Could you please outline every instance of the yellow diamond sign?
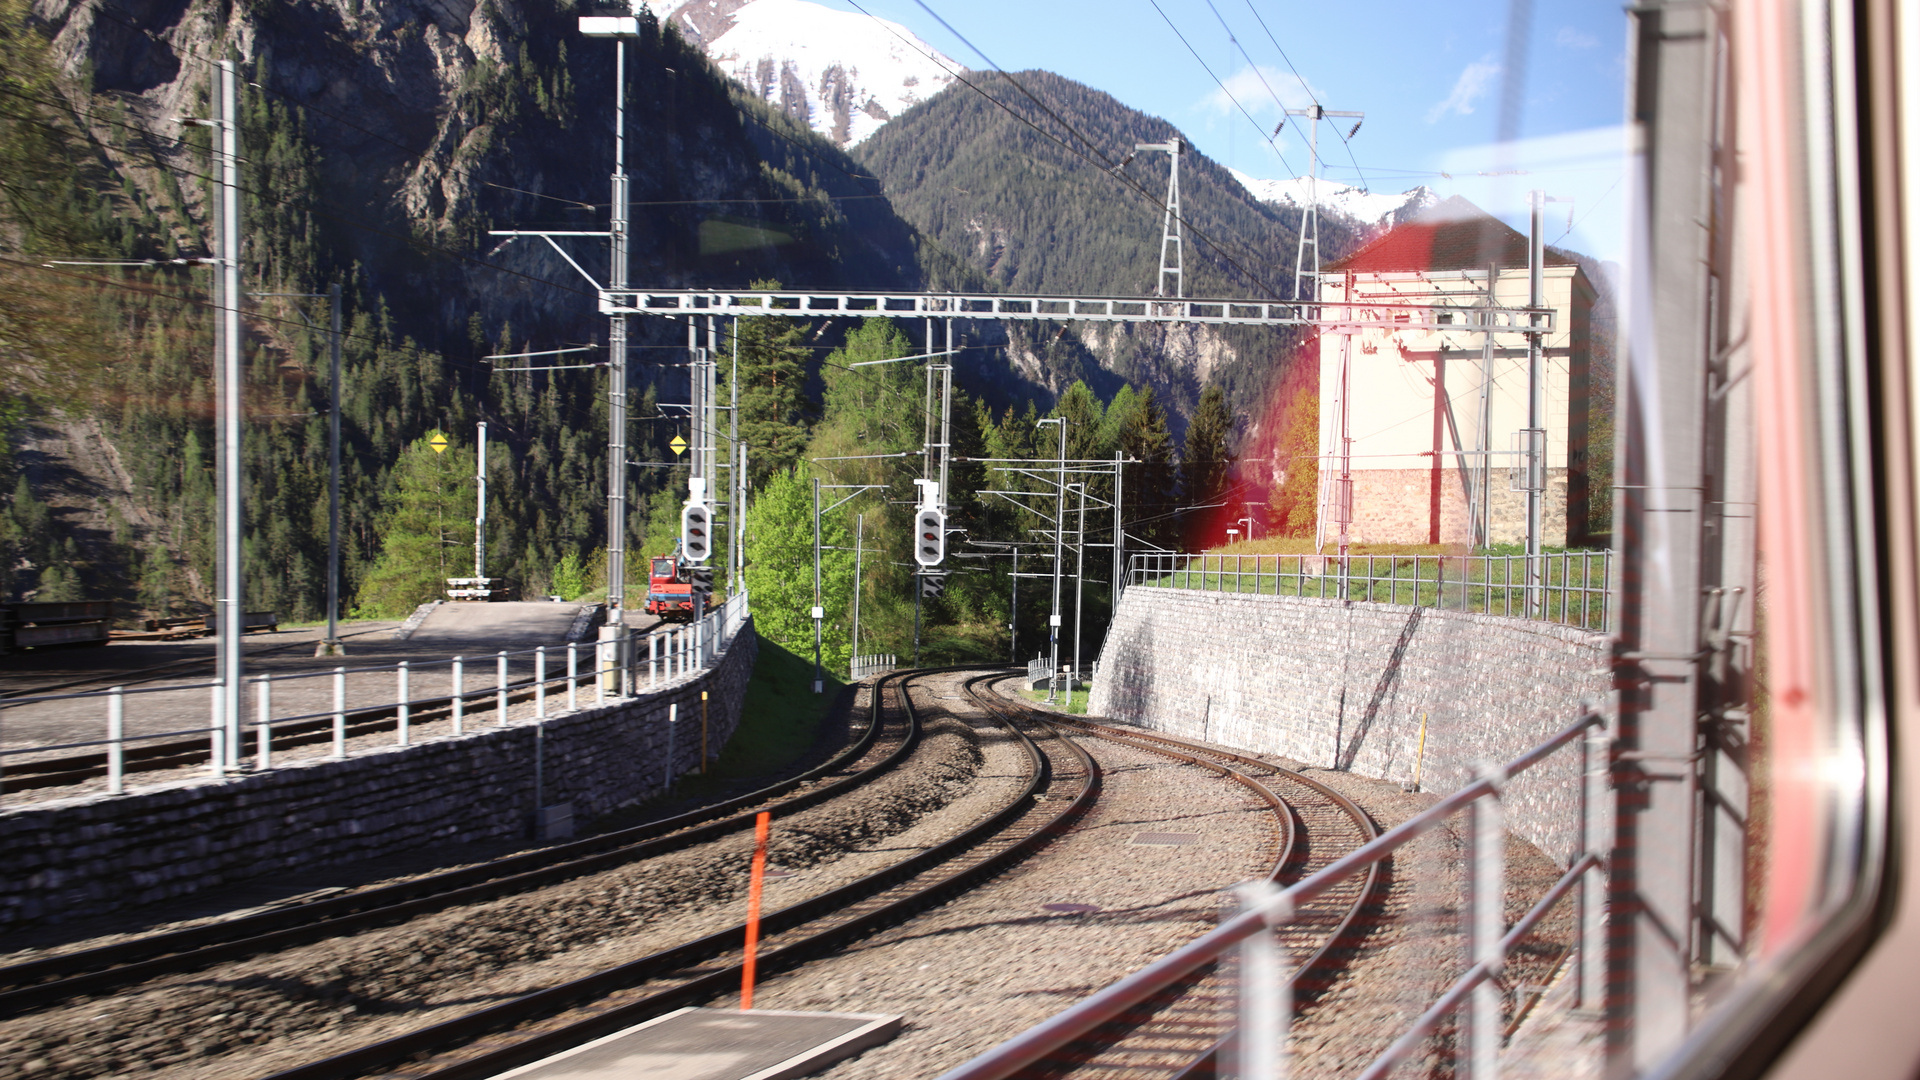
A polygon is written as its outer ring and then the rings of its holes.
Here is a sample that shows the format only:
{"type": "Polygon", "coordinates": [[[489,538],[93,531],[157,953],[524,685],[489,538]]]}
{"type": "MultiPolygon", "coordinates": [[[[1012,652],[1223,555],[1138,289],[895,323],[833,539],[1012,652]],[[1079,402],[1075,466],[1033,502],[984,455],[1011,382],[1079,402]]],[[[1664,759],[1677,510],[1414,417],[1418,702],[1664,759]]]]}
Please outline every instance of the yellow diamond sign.
{"type": "Polygon", "coordinates": [[[684,454],[688,445],[684,438],[677,434],[671,441],[669,445],[676,455],[684,454]]]}
{"type": "Polygon", "coordinates": [[[449,444],[447,437],[444,434],[436,433],[429,440],[429,444],[436,453],[443,453],[449,444]]]}

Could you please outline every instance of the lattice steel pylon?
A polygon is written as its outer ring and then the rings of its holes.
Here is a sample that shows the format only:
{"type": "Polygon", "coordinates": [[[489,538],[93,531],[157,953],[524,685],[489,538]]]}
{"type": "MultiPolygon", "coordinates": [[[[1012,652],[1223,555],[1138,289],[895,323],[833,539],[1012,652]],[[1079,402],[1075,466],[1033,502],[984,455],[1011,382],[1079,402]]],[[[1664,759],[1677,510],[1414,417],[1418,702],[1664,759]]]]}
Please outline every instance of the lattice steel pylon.
{"type": "Polygon", "coordinates": [[[1307,109],[1288,109],[1286,115],[1309,118],[1310,165],[1307,176],[1308,183],[1307,198],[1297,246],[1294,299],[1301,300],[1309,275],[1306,267],[1308,246],[1313,248],[1311,277],[1317,284],[1320,267],[1320,252],[1318,234],[1317,172],[1318,168],[1317,145],[1318,121],[1326,116],[1356,119],[1355,132],[1364,118],[1364,112],[1328,110],[1316,103],[1307,109]]]}
{"type": "Polygon", "coordinates": [[[1135,151],[1162,151],[1170,154],[1170,171],[1163,225],[1163,237],[1160,252],[1160,266],[1155,293],[1159,297],[1170,296],[1184,298],[1184,261],[1183,226],[1180,208],[1178,169],[1180,157],[1184,152],[1184,141],[1177,136],[1166,142],[1136,144],[1135,151]],[[1170,275],[1174,280],[1174,290],[1170,295],[1167,290],[1167,280],[1170,275]]]}

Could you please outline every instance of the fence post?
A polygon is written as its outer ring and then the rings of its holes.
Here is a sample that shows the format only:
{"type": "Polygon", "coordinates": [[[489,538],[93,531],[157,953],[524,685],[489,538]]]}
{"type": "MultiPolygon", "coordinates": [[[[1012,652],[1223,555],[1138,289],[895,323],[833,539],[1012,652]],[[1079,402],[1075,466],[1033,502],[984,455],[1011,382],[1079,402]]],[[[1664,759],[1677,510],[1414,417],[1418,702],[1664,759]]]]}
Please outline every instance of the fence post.
{"type": "Polygon", "coordinates": [[[605,638],[596,642],[594,658],[595,662],[594,680],[596,705],[603,705],[606,699],[607,673],[608,662],[607,650],[610,646],[605,638]]]}
{"type": "Polygon", "coordinates": [[[217,778],[225,776],[225,754],[224,749],[225,729],[222,717],[222,680],[217,677],[213,680],[210,710],[210,758],[211,774],[217,778]]]}
{"type": "Polygon", "coordinates": [[[397,718],[397,744],[401,746],[410,745],[410,664],[403,660],[397,664],[397,687],[398,695],[397,718]]]}
{"type": "Polygon", "coordinates": [[[264,673],[257,682],[257,704],[256,769],[264,771],[271,767],[271,673],[264,673]]]}
{"type": "Polygon", "coordinates": [[[546,645],[536,646],[535,668],[535,691],[536,719],[546,719],[546,713],[545,694],[546,690],[546,645]]]}
{"type": "Polygon", "coordinates": [[[567,648],[567,707],[570,712],[577,710],[577,671],[578,649],[577,642],[569,642],[567,648]]]}
{"type": "Polygon", "coordinates": [[[503,726],[507,723],[508,701],[508,653],[502,650],[497,653],[496,662],[496,726],[503,726]]]}
{"type": "Polygon", "coordinates": [[[107,781],[109,794],[118,795],[124,792],[124,686],[115,686],[110,689],[108,716],[107,781]]]}
{"type": "Polygon", "coordinates": [[[677,729],[677,703],[669,704],[669,713],[667,733],[667,751],[663,779],[663,791],[670,792],[674,769],[675,737],[677,729]]]}
{"type": "MultiPolygon", "coordinates": [[[[1606,885],[1602,868],[1593,868],[1584,874],[1579,893],[1578,991],[1580,1009],[1596,1012],[1604,1008],[1606,984],[1606,930],[1605,915],[1606,885]]],[[[1607,789],[1610,779],[1611,739],[1601,724],[1589,729],[1583,744],[1582,765],[1582,854],[1594,854],[1604,859],[1609,845],[1601,826],[1607,803],[1607,789]]]]}
{"type": "MultiPolygon", "coordinates": [[[[1274,925],[1287,921],[1292,915],[1290,904],[1267,914],[1265,927],[1242,940],[1238,948],[1239,984],[1239,1015],[1233,1055],[1233,1075],[1243,1080],[1282,1080],[1286,1072],[1286,1047],[1292,1012],[1290,982],[1284,975],[1274,925]]],[[[1236,886],[1241,911],[1270,907],[1282,891],[1268,880],[1254,880],[1236,886]]]]}
{"type": "Polygon", "coordinates": [[[464,668],[463,657],[455,656],[452,661],[452,682],[451,705],[452,731],[456,735],[462,734],[464,729],[464,668]]]}
{"type": "Polygon", "coordinates": [[[333,760],[343,760],[346,756],[345,693],[346,668],[337,666],[333,672],[333,697],[334,701],[333,722],[333,760]]]}
{"type": "Polygon", "coordinates": [[[1462,1074],[1471,1080],[1498,1080],[1502,1034],[1502,992],[1496,978],[1501,972],[1505,960],[1500,944],[1505,932],[1504,891],[1505,833],[1500,793],[1505,777],[1498,766],[1484,762],[1477,768],[1477,779],[1490,781],[1494,790],[1471,804],[1470,960],[1487,966],[1489,977],[1473,988],[1465,1030],[1467,1047],[1462,1074]]]}
{"type": "Polygon", "coordinates": [[[658,683],[659,639],[659,634],[649,634],[647,638],[649,649],[649,688],[656,687],[658,683]]]}

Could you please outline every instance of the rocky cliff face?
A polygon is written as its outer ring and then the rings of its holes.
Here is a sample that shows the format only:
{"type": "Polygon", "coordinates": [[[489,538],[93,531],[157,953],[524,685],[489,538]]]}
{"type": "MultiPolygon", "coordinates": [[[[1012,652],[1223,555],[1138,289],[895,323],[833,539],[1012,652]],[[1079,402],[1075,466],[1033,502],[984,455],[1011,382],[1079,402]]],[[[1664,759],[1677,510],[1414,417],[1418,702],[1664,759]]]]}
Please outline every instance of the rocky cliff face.
{"type": "MultiPolygon", "coordinates": [[[[249,81],[242,94],[285,107],[299,126],[264,136],[310,142],[318,165],[311,187],[333,265],[359,265],[370,287],[385,292],[422,334],[463,332],[472,312],[486,323],[584,336],[599,322],[582,275],[544,243],[520,241],[502,250],[485,232],[494,228],[604,229],[613,154],[613,43],[580,37],[568,0],[326,0],[229,6],[209,0],[41,0],[35,12],[52,30],[61,68],[91,85],[128,119],[118,132],[109,119],[98,126],[125,171],[159,198],[163,170],[175,173],[191,217],[204,221],[196,175],[207,170],[203,149],[176,136],[175,117],[205,115],[204,97],[215,57],[234,55],[249,81]]],[[[633,277],[637,283],[743,285],[755,277],[778,277],[790,285],[896,287],[917,280],[912,234],[834,148],[752,106],[675,33],[657,29],[628,47],[628,166],[634,210],[633,277]]],[[[605,276],[604,241],[562,240],[586,274],[605,276]]],[[[197,235],[181,235],[183,248],[203,248],[197,235]]]]}

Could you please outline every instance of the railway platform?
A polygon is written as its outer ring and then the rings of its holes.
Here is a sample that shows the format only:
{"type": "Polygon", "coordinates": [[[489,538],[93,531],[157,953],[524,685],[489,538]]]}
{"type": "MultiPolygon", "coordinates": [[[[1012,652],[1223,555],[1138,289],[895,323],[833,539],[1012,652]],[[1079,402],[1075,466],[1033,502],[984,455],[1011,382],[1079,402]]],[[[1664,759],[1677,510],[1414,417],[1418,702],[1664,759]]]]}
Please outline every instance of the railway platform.
{"type": "Polygon", "coordinates": [[[895,1015],[767,1010],[684,1008],[506,1073],[495,1080],[613,1080],[639,1076],[672,1077],[676,1080],[782,1080],[809,1075],[888,1040],[901,1030],[903,1017],[895,1015]]]}

